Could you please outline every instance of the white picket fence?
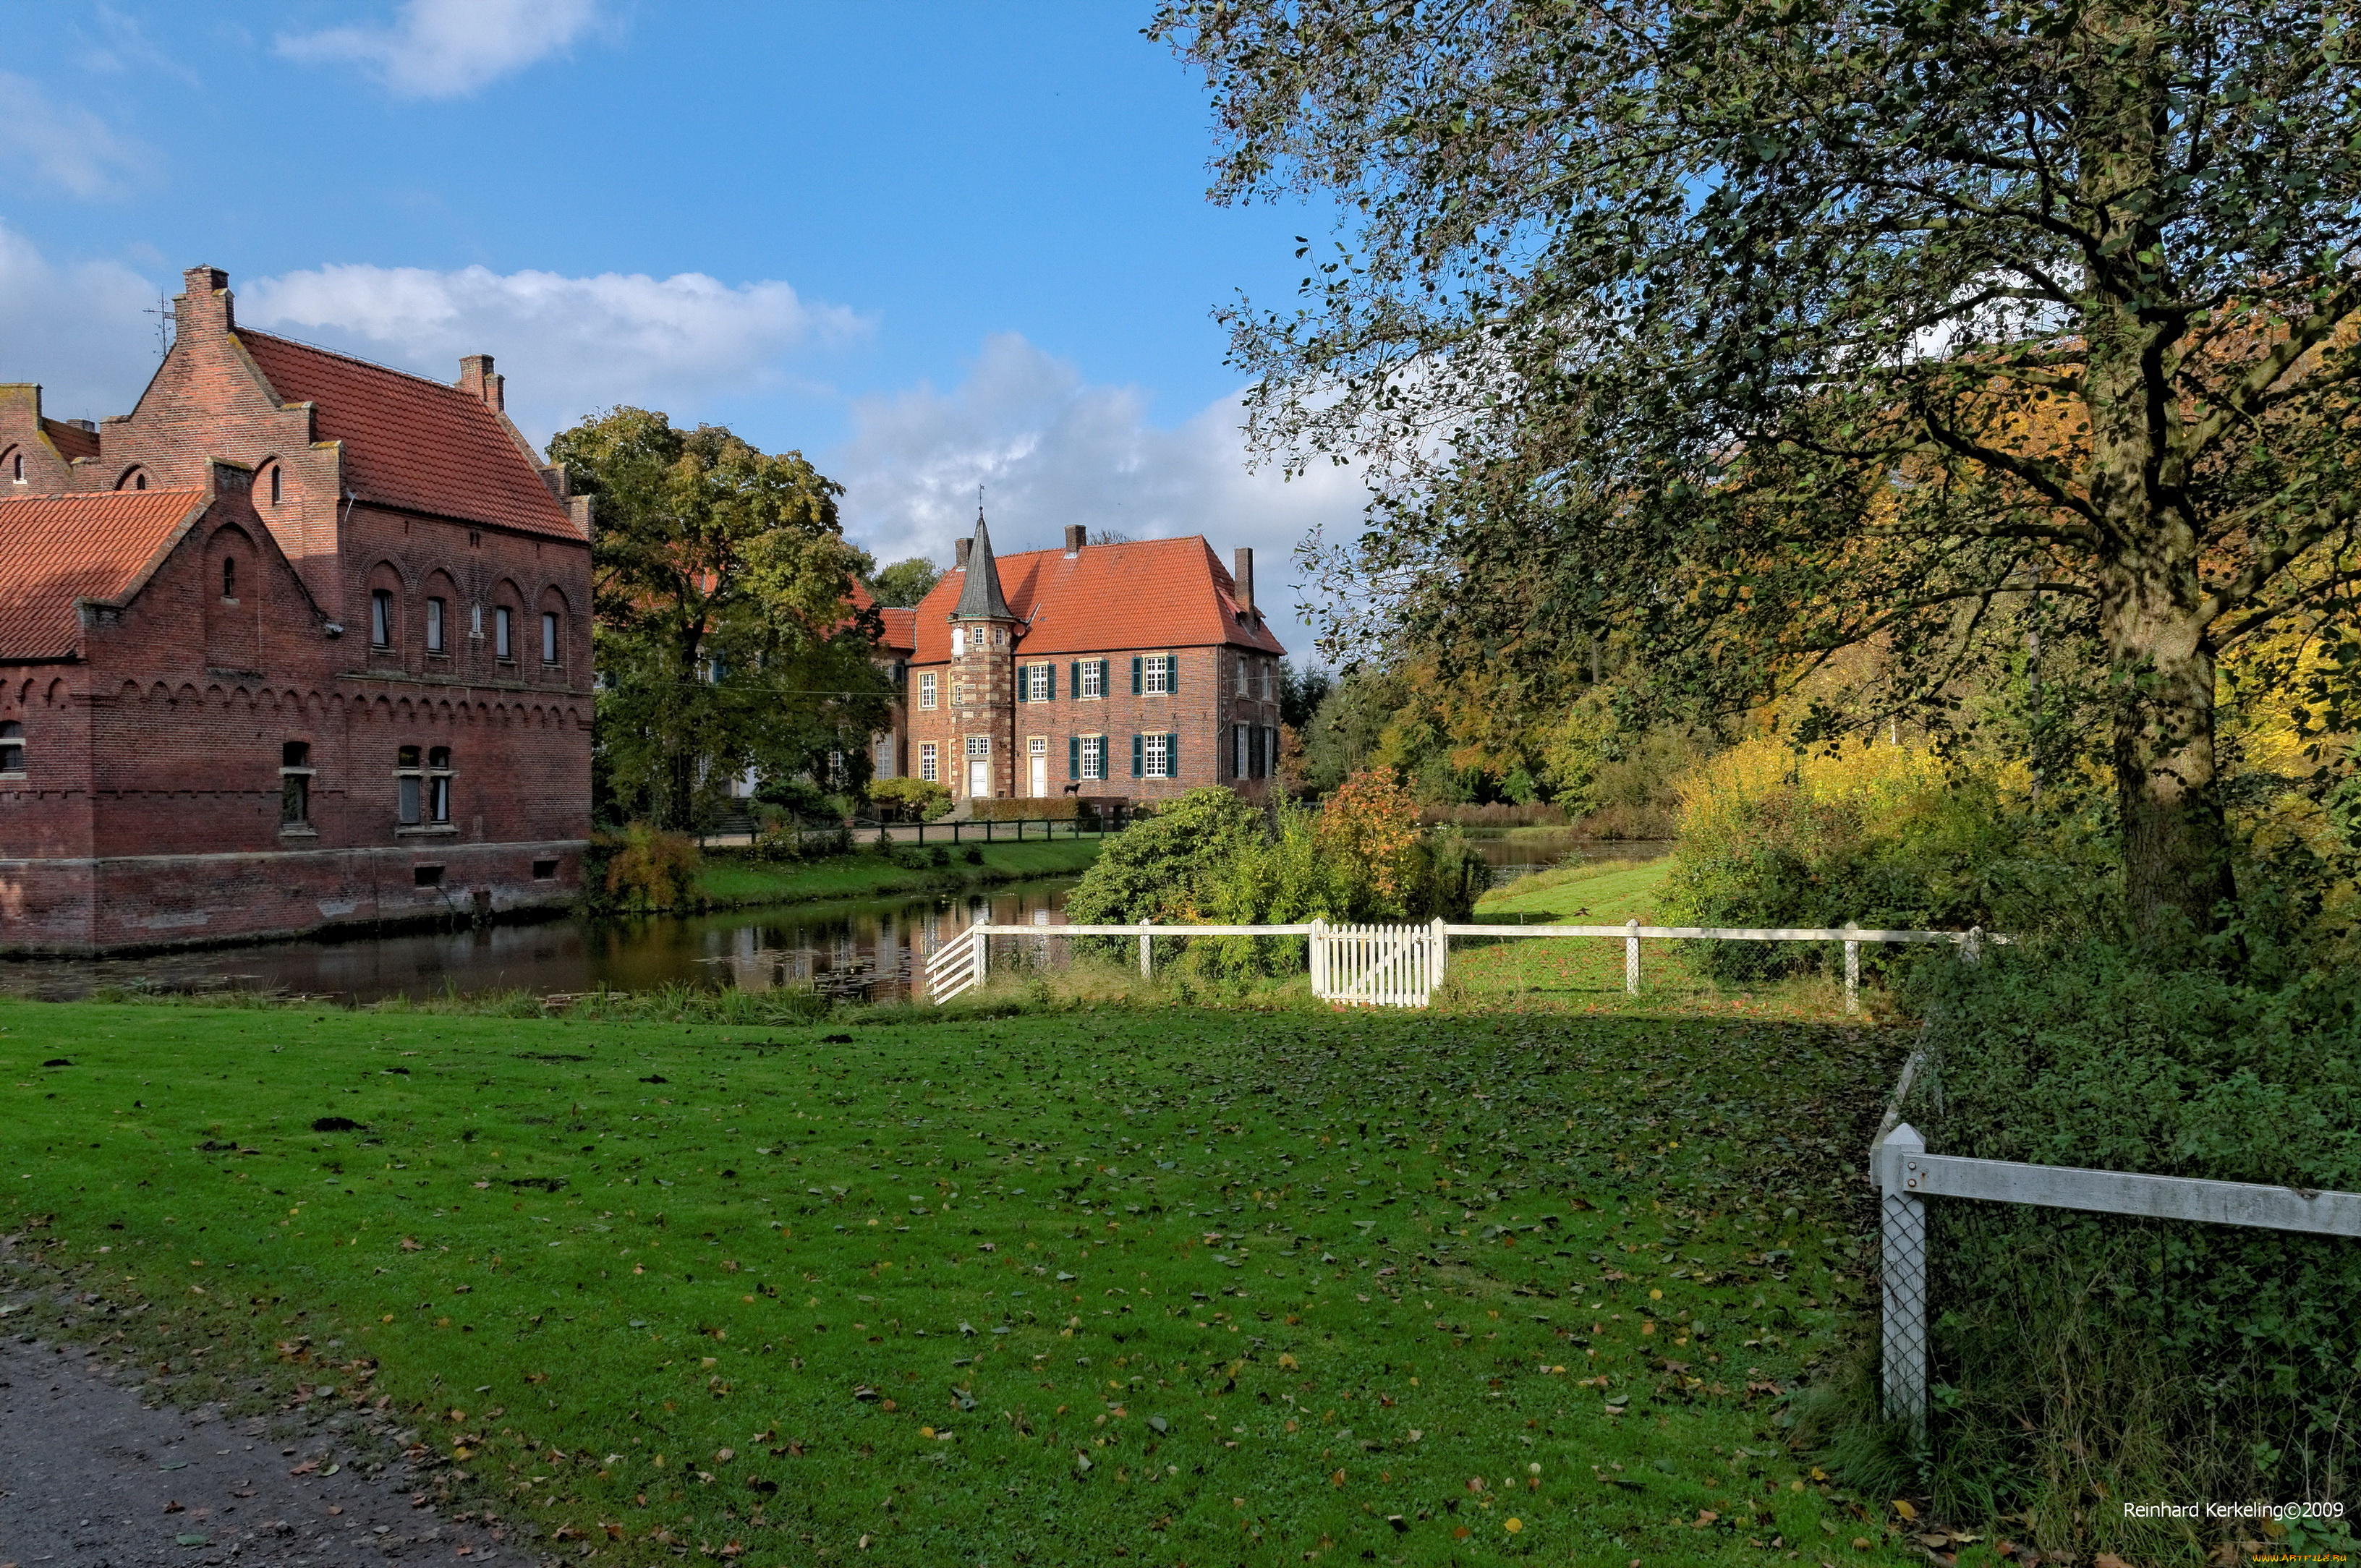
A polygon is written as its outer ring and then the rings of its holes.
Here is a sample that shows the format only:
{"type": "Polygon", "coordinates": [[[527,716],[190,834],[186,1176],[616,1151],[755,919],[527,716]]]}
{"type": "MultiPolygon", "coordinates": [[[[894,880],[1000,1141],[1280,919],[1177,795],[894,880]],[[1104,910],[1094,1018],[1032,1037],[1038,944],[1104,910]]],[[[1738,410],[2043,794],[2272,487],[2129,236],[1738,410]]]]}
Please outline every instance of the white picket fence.
{"type": "Polygon", "coordinates": [[[1152,976],[1155,938],[1307,936],[1312,991],[1320,998],[1349,1004],[1424,1007],[1446,975],[1450,938],[1621,939],[1625,945],[1626,992],[1639,994],[1642,940],[1840,941],[1845,948],[1845,990],[1847,1011],[1858,1011],[1859,954],[1862,943],[1953,944],[1971,962],[1985,944],[2006,944],[2014,938],[1973,928],[1965,932],[1867,929],[1853,926],[1833,928],[1735,928],[1642,927],[1635,919],[1620,926],[1535,926],[1445,923],[1439,919],[1425,925],[1332,925],[1323,920],[1293,925],[972,925],[937,948],[927,959],[928,998],[941,1004],[981,983],[987,970],[989,938],[994,936],[1136,938],[1142,978],[1152,976]]]}

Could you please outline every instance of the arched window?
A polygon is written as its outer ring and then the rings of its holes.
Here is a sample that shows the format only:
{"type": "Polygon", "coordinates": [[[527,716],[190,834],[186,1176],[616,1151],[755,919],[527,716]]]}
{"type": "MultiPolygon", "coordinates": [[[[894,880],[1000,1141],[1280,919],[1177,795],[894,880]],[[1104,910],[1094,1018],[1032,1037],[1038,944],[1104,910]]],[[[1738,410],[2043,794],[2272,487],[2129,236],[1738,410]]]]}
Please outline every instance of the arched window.
{"type": "Polygon", "coordinates": [[[26,482],[25,462],[23,451],[19,450],[9,454],[10,477],[13,483],[21,484],[26,482]]]}
{"type": "Polygon", "coordinates": [[[120,490],[133,490],[143,491],[148,488],[148,476],[143,468],[136,466],[126,471],[119,480],[116,488],[120,490]]]}
{"type": "Polygon", "coordinates": [[[279,465],[274,464],[269,470],[269,499],[271,505],[276,506],[282,502],[282,471],[279,465]]]}
{"type": "Polygon", "coordinates": [[[236,602],[237,596],[236,573],[236,564],[235,556],[225,556],[222,562],[222,578],[221,598],[227,602],[236,602]]]}
{"type": "Polygon", "coordinates": [[[25,749],[23,725],[18,721],[0,721],[0,773],[23,773],[25,767],[25,749]]]}

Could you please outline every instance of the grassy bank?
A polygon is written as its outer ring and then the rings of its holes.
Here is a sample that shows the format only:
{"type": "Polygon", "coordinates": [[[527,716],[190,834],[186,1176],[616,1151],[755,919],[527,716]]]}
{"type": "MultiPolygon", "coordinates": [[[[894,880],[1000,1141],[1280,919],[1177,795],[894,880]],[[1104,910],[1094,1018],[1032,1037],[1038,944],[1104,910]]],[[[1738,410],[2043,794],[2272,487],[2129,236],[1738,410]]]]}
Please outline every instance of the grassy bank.
{"type": "Polygon", "coordinates": [[[1903,1561],[1885,1500],[1841,1497],[1782,1449],[1782,1399],[1852,1322],[1871,1212],[1856,1167],[1903,1041],[1883,1032],[1754,1022],[1100,1010],[1031,1017],[757,1027],[292,1009],[0,1003],[0,1233],[14,1233],[12,1322],[100,1341],[192,1396],[385,1400],[507,1521],[606,1562],[670,1562],[677,1546],[764,1563],[1264,1562],[1681,1563],[1903,1561]]]}
{"type": "Polygon", "coordinates": [[[931,893],[1079,873],[1097,859],[1100,839],[965,845],[952,849],[947,865],[913,868],[871,850],[806,862],[767,862],[725,850],[708,850],[703,858],[697,888],[710,908],[741,907],[827,899],[931,893]],[[968,850],[976,851],[976,861],[964,859],[968,850]]]}

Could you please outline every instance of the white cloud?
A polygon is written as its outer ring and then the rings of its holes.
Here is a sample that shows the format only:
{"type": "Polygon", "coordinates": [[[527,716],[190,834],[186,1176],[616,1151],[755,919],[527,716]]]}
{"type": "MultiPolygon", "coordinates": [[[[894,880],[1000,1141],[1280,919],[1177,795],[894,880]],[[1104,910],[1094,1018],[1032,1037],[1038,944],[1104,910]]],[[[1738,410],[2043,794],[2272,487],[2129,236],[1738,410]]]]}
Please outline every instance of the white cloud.
{"type": "Polygon", "coordinates": [[[462,355],[489,352],[507,378],[510,414],[537,441],[598,407],[624,402],[686,412],[719,396],[786,385],[780,360],[792,348],[842,341],[866,331],[865,320],[845,308],[807,303],[785,282],[763,281],[730,286],[703,274],[567,276],[533,269],[500,275],[480,266],[452,271],[348,264],[260,279],[237,289],[238,320],[450,380],[462,355]]]}
{"type": "Polygon", "coordinates": [[[56,418],[100,418],[127,411],[151,376],[159,359],[155,317],[141,313],[157,306],[159,291],[148,279],[112,260],[58,265],[46,258],[27,238],[0,225],[0,380],[43,383],[45,411],[56,418]]]}
{"type": "Polygon", "coordinates": [[[121,135],[87,110],[57,103],[35,82],[0,71],[0,159],[75,196],[92,200],[123,193],[148,169],[151,155],[143,143],[121,135]]]}
{"type": "Polygon", "coordinates": [[[281,55],[306,63],[357,63],[370,70],[395,95],[420,98],[464,97],[501,77],[565,51],[599,20],[598,0],[405,0],[392,26],[339,27],[276,40],[281,55]]]}
{"type": "Polygon", "coordinates": [[[1293,656],[1306,657],[1312,642],[1296,610],[1305,593],[1293,562],[1294,548],[1314,526],[1343,533],[1356,528],[1367,496],[1354,470],[1323,467],[1290,482],[1273,468],[1250,469],[1242,435],[1243,411],[1235,396],[1218,399],[1173,429],[1150,423],[1145,400],[1136,389],[1086,383],[1077,369],[1012,333],[988,339],[965,381],[946,394],[926,385],[897,395],[855,402],[852,434],[821,461],[822,470],[847,487],[843,505],[848,532],[884,563],[917,554],[948,565],[954,537],[971,532],[980,481],[996,550],[1054,546],[1069,523],[1147,538],[1202,533],[1225,564],[1235,545],[1256,550],[1257,599],[1293,656]]]}

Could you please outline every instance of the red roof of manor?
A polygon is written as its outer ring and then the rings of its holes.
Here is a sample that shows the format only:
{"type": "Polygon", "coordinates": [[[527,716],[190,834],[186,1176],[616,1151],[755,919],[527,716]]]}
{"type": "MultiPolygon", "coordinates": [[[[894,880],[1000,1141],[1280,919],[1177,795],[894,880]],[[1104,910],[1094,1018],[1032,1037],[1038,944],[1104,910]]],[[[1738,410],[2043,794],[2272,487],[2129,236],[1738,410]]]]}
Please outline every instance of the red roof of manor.
{"type": "Polygon", "coordinates": [[[898,652],[907,654],[915,652],[917,642],[917,612],[915,609],[905,607],[881,607],[880,614],[884,626],[883,645],[898,652]]]}
{"type": "Polygon", "coordinates": [[[434,515],[479,521],[580,542],[584,535],[549,488],[500,414],[465,389],[266,334],[240,329],[236,335],[282,401],[312,401],[318,439],[344,442],[346,481],[362,499],[434,515]]]}
{"type": "Polygon", "coordinates": [[[141,582],[205,503],[205,492],[192,489],[152,490],[40,496],[0,501],[0,659],[51,659],[71,654],[82,643],[77,599],[117,600],[141,582]]]}
{"type": "MultiPolygon", "coordinates": [[[[1286,651],[1260,620],[1241,620],[1232,577],[1200,534],[1181,538],[1085,546],[1072,556],[1055,549],[1000,555],[996,563],[1005,598],[1013,614],[1027,623],[1019,631],[1019,651],[1027,656],[1227,644],[1282,655],[1286,651]]],[[[964,571],[949,571],[915,610],[916,663],[944,663],[950,657],[949,617],[964,587],[964,571]]]]}

